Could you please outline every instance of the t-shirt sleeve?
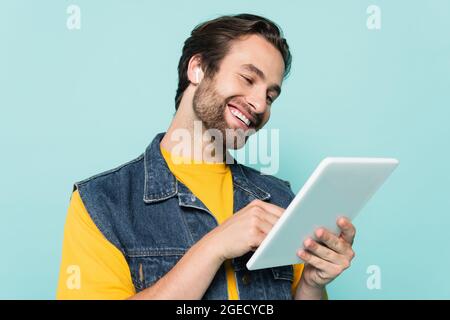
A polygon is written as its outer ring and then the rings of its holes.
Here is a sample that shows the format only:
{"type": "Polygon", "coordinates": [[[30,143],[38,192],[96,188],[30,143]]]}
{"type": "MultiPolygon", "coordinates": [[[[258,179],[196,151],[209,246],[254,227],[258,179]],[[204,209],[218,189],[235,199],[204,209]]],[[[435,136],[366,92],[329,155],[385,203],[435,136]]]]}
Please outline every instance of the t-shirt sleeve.
{"type": "Polygon", "coordinates": [[[129,268],[124,256],[120,250],[107,240],[92,220],[83,203],[77,190],[73,192],[68,210],[64,233],[60,271],[56,299],[125,299],[135,294],[135,291],[129,268]]]}

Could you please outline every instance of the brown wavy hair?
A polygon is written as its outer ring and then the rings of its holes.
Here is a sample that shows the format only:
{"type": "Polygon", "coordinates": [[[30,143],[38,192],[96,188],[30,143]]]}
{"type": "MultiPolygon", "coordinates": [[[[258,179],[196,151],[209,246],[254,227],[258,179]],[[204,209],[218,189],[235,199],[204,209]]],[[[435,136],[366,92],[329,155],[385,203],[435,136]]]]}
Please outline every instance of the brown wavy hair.
{"type": "Polygon", "coordinates": [[[285,67],[284,78],[289,74],[292,58],[286,39],[283,36],[282,30],[275,23],[268,19],[260,16],[249,14],[240,14],[236,15],[226,15],[197,25],[192,31],[190,36],[184,43],[181,57],[178,66],[178,74],[179,80],[175,98],[175,109],[177,110],[184,92],[189,84],[187,73],[188,64],[191,57],[198,54],[201,57],[202,69],[206,77],[213,77],[218,70],[221,61],[229,51],[231,42],[243,36],[255,34],[260,35],[276,47],[280,52],[283,58],[285,67]]]}

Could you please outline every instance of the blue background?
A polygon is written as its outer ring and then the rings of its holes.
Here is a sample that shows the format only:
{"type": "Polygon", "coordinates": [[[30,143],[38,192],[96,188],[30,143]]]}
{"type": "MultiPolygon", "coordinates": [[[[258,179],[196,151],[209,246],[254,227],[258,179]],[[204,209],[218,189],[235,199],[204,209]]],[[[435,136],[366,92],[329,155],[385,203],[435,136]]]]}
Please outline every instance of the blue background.
{"type": "Polygon", "coordinates": [[[0,298],[54,299],[58,276],[64,223],[73,182],[114,167],[139,155],[156,133],[166,129],[174,112],[173,101],[177,83],[176,69],[183,42],[197,23],[225,14],[248,12],[264,15],[278,23],[284,30],[294,57],[291,76],[284,83],[282,95],[272,108],[272,118],[267,127],[280,129],[281,148],[279,177],[290,180],[295,191],[299,190],[319,161],[326,156],[378,156],[399,158],[400,166],[355,221],[358,231],[355,247],[357,255],[351,268],[328,287],[331,299],[450,298],[450,198],[449,194],[450,44],[450,1],[215,1],[33,1],[1,0],[0,5],[0,149],[1,155],[0,178],[0,298]],[[66,27],[67,8],[72,3],[81,8],[81,30],[71,30],[66,27]],[[366,8],[372,4],[381,7],[381,30],[368,30],[366,8]],[[378,265],[381,271],[381,290],[369,290],[366,285],[369,265],[378,265]]]}

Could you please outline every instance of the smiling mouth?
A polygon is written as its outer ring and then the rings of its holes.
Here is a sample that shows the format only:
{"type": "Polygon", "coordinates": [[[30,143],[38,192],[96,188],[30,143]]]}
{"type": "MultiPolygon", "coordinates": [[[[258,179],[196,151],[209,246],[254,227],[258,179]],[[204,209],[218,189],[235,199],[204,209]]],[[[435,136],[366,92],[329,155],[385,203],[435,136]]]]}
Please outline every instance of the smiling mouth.
{"type": "Polygon", "coordinates": [[[251,127],[252,125],[252,123],[250,119],[249,119],[236,108],[234,106],[230,105],[228,105],[228,107],[232,115],[242,123],[247,129],[251,127]]]}

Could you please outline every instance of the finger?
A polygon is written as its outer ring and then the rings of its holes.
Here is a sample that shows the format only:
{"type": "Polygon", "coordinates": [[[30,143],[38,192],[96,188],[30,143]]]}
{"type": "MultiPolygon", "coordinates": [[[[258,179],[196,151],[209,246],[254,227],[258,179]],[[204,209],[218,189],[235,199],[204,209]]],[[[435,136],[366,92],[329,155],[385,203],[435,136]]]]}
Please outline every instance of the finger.
{"type": "Polygon", "coordinates": [[[320,228],[315,231],[315,234],[318,240],[324,244],[330,249],[340,254],[345,254],[348,250],[350,245],[340,238],[329,231],[323,228],[320,228]]]}
{"type": "Polygon", "coordinates": [[[277,217],[281,217],[282,213],[286,210],[285,209],[273,204],[268,203],[258,199],[253,201],[252,200],[252,205],[258,206],[259,207],[272,214],[276,215],[277,217]]]}
{"type": "Polygon", "coordinates": [[[334,264],[343,265],[347,262],[345,256],[338,254],[334,251],[318,243],[312,239],[310,238],[309,238],[304,241],[304,246],[308,251],[312,253],[318,257],[327,261],[334,264]]]}
{"type": "Polygon", "coordinates": [[[279,219],[279,217],[278,216],[266,211],[264,211],[264,214],[261,214],[261,218],[268,222],[269,223],[273,226],[279,219]]]}
{"type": "Polygon", "coordinates": [[[278,216],[273,214],[258,206],[255,206],[251,208],[252,213],[258,218],[261,220],[263,220],[273,225],[279,220],[279,217],[278,216]]]}
{"type": "Polygon", "coordinates": [[[254,244],[251,246],[251,250],[253,251],[257,251],[256,250],[260,245],[265,238],[266,236],[266,234],[259,232],[255,238],[254,240],[254,244]]]}
{"type": "Polygon", "coordinates": [[[347,242],[352,245],[355,237],[356,231],[356,230],[354,226],[347,217],[342,217],[337,220],[337,224],[341,230],[342,231],[340,236],[347,242]]]}
{"type": "Polygon", "coordinates": [[[273,226],[274,225],[270,223],[264,219],[259,219],[257,226],[258,230],[260,231],[265,235],[267,235],[269,233],[273,226]]]}
{"type": "Polygon", "coordinates": [[[309,252],[305,250],[301,250],[298,252],[298,256],[305,262],[326,273],[329,277],[333,277],[340,273],[340,271],[339,266],[331,263],[325,260],[320,258],[309,252]]]}

